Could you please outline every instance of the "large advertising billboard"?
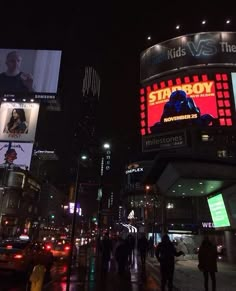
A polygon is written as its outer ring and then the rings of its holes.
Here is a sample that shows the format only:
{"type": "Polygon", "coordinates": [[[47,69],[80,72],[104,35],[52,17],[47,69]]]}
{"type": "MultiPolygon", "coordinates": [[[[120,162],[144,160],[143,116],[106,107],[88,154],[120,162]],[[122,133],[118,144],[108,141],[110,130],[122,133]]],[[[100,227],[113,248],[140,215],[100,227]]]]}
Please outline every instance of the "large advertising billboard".
{"type": "Polygon", "coordinates": [[[25,97],[23,98],[31,97],[38,99],[43,99],[47,98],[51,99],[55,99],[58,88],[59,73],[61,60],[61,50],[43,50],[9,49],[0,49],[0,97],[25,97]]]}
{"type": "Polygon", "coordinates": [[[233,122],[232,105],[231,72],[224,70],[199,69],[194,71],[194,73],[177,74],[157,80],[151,84],[146,86],[140,90],[141,135],[153,134],[157,134],[179,128],[183,128],[187,126],[195,126],[199,127],[212,126],[232,126],[233,122]]]}
{"type": "Polygon", "coordinates": [[[226,227],[230,226],[230,224],[228,216],[225,205],[222,194],[218,194],[214,196],[207,199],[210,211],[214,225],[214,227],[218,228],[221,227],[226,227]]]}
{"type": "Polygon", "coordinates": [[[155,45],[142,52],[140,58],[140,80],[142,84],[149,81],[164,74],[189,67],[197,67],[206,65],[217,66],[235,66],[236,62],[236,32],[203,32],[200,33],[185,35],[171,39],[155,45]]]}
{"type": "Polygon", "coordinates": [[[15,141],[34,141],[37,123],[39,111],[39,104],[35,103],[23,103],[25,102],[19,103],[12,102],[10,103],[6,102],[1,104],[0,111],[0,140],[15,141]]]}
{"type": "Polygon", "coordinates": [[[0,142],[0,167],[6,167],[6,166],[10,168],[18,167],[24,169],[30,169],[31,160],[33,147],[33,143],[27,143],[7,142],[0,142]]]}

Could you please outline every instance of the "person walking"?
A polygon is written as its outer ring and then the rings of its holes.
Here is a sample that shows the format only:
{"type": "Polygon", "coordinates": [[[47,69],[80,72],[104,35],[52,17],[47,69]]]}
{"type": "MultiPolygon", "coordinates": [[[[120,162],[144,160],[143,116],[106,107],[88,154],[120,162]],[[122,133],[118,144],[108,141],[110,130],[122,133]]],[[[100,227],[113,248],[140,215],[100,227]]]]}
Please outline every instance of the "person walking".
{"type": "Polygon", "coordinates": [[[101,252],[102,268],[102,272],[103,274],[108,272],[109,264],[111,258],[112,250],[112,242],[109,237],[109,233],[105,233],[103,240],[101,242],[101,252]]]}
{"type": "Polygon", "coordinates": [[[128,266],[128,261],[129,251],[128,246],[124,239],[123,240],[120,236],[118,239],[117,245],[115,251],[115,257],[118,267],[118,271],[119,275],[124,275],[126,270],[127,264],[128,266]]]}
{"type": "Polygon", "coordinates": [[[135,237],[134,239],[133,235],[129,234],[128,235],[126,239],[126,241],[128,249],[129,254],[128,255],[128,261],[129,265],[132,265],[134,259],[134,255],[135,241],[135,237]]]}
{"type": "Polygon", "coordinates": [[[141,237],[138,240],[138,250],[140,254],[141,262],[143,268],[145,268],[146,256],[148,249],[148,241],[145,235],[145,233],[142,233],[141,237]]]}
{"type": "Polygon", "coordinates": [[[174,272],[175,260],[176,259],[174,258],[185,254],[181,251],[177,252],[174,245],[170,240],[169,236],[166,234],[162,236],[162,241],[158,244],[156,248],[155,255],[160,264],[161,284],[161,291],[165,291],[165,287],[167,283],[168,285],[168,291],[172,291],[173,289],[173,280],[174,272]]]}
{"type": "Polygon", "coordinates": [[[199,249],[198,256],[198,263],[199,261],[198,267],[201,272],[203,272],[204,283],[205,291],[208,291],[208,286],[209,274],[211,278],[212,287],[212,291],[216,291],[216,278],[215,274],[217,271],[217,250],[216,246],[212,243],[208,237],[205,237],[203,240],[199,249]]]}

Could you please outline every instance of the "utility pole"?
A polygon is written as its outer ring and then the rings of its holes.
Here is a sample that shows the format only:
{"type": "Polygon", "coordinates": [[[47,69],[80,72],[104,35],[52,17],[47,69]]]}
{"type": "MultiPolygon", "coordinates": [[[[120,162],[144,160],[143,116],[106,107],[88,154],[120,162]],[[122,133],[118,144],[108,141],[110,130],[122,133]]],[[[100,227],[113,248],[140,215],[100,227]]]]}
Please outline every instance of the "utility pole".
{"type": "Polygon", "coordinates": [[[79,179],[80,161],[80,157],[78,157],[77,160],[77,166],[76,181],[75,186],[74,205],[74,210],[73,214],[72,223],[71,237],[70,244],[71,248],[70,249],[68,261],[67,280],[66,287],[66,291],[69,291],[70,289],[70,285],[71,269],[73,254],[74,245],[75,237],[76,220],[77,210],[79,187],[79,179]]]}

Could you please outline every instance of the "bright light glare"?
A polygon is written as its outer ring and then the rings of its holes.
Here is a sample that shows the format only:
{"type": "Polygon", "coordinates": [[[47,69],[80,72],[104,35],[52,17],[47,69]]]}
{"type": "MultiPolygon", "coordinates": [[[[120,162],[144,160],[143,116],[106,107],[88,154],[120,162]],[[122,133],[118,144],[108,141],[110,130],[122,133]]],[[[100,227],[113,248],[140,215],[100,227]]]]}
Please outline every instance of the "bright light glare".
{"type": "Polygon", "coordinates": [[[109,143],[105,143],[104,145],[103,143],[103,148],[105,149],[109,149],[110,148],[110,144],[109,143]]]}

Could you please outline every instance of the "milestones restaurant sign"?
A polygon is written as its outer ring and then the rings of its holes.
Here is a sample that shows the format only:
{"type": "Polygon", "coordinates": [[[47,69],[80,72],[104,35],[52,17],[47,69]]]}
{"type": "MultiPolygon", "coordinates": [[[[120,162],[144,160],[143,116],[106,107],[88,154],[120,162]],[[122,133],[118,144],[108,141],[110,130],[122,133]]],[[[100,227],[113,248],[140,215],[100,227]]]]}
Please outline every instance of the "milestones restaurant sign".
{"type": "Polygon", "coordinates": [[[232,65],[236,66],[236,32],[201,32],[203,33],[192,34],[181,36],[155,45],[142,52],[140,58],[140,82],[143,83],[168,72],[187,67],[192,67],[202,65],[223,65],[227,66],[232,65]]]}

